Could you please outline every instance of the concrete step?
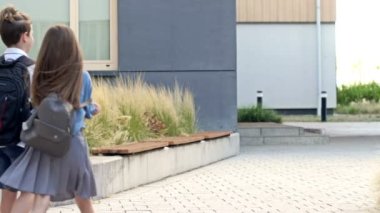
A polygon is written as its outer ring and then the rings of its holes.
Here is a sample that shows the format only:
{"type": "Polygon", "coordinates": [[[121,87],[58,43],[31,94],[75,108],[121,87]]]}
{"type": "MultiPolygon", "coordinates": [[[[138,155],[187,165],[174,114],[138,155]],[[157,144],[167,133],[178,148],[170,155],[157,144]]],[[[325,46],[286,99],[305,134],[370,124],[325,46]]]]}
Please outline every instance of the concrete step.
{"type": "Polygon", "coordinates": [[[240,145],[243,146],[266,145],[298,145],[296,144],[302,145],[323,144],[329,143],[330,140],[328,136],[324,135],[313,135],[309,133],[303,136],[280,136],[258,137],[241,137],[240,140],[240,145]]]}
{"type": "Polygon", "coordinates": [[[282,144],[286,145],[295,144],[324,144],[329,142],[329,137],[323,134],[323,133],[320,129],[310,128],[305,128],[274,123],[239,123],[238,127],[238,131],[240,135],[240,141],[242,146],[257,145],[277,145],[282,144]]]}
{"type": "Polygon", "coordinates": [[[238,128],[238,130],[241,136],[246,137],[257,137],[276,136],[299,136],[304,135],[304,129],[301,127],[290,126],[274,123],[239,123],[238,128]]]}

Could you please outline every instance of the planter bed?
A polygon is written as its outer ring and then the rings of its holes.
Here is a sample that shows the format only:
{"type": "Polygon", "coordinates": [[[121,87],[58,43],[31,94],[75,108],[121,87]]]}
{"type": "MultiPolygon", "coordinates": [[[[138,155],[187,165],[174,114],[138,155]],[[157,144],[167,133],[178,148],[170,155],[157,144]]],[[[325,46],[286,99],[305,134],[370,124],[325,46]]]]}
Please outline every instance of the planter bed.
{"type": "Polygon", "coordinates": [[[204,132],[186,137],[172,137],[156,139],[143,142],[129,144],[125,145],[96,148],[91,150],[92,154],[103,156],[91,156],[91,158],[98,191],[98,198],[106,197],[112,194],[130,189],[145,184],[160,180],[164,178],[178,174],[207,165],[209,164],[238,154],[240,145],[238,133],[226,132],[204,132]]]}

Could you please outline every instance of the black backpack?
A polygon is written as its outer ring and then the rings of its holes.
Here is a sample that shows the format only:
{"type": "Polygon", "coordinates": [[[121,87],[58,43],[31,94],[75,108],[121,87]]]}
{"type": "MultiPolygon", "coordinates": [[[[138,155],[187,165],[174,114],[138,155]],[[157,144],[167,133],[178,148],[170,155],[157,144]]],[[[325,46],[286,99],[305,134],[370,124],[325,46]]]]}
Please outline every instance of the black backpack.
{"type": "Polygon", "coordinates": [[[9,61],[5,60],[4,56],[0,56],[0,61],[0,146],[15,144],[20,141],[20,134],[22,126],[22,122],[26,120],[30,116],[31,106],[29,99],[30,78],[29,73],[27,68],[35,63],[34,61],[25,56],[20,56],[17,60],[9,61]]]}

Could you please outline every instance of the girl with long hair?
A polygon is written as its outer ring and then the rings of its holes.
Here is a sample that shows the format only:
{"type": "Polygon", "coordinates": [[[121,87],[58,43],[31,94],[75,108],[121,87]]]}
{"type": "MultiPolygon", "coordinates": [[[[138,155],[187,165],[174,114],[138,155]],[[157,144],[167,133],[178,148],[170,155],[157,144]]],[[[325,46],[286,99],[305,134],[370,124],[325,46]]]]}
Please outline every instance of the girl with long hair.
{"type": "Polygon", "coordinates": [[[65,26],[56,25],[50,28],[47,32],[43,40],[41,48],[38,55],[33,76],[31,93],[33,106],[38,107],[42,100],[50,93],[56,93],[61,98],[72,104],[75,110],[73,115],[72,134],[72,140],[69,150],[65,156],[57,158],[30,147],[13,163],[0,179],[1,183],[8,187],[21,191],[21,195],[16,201],[12,209],[12,213],[35,212],[46,212],[48,208],[50,201],[61,201],[74,198],[81,212],[88,213],[94,212],[90,198],[96,195],[96,190],[94,178],[89,158],[88,146],[82,134],[82,130],[84,127],[84,117],[89,118],[99,112],[99,107],[95,102],[81,108],[81,103],[91,99],[92,88],[90,74],[83,70],[83,61],[81,51],[74,34],[71,29],[65,26]]]}

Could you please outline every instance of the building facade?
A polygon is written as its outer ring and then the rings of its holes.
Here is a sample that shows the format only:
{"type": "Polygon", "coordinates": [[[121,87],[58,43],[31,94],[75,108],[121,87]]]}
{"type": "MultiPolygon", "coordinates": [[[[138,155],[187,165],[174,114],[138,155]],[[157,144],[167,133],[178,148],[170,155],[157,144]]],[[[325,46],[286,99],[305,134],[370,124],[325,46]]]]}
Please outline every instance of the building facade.
{"type": "Polygon", "coordinates": [[[34,34],[36,42],[35,46],[30,55],[35,59],[44,34],[49,26],[59,23],[70,26],[77,36],[84,52],[85,68],[91,71],[91,75],[113,78],[119,76],[127,77],[142,74],[143,78],[149,83],[171,87],[176,83],[190,90],[194,96],[198,119],[198,125],[201,130],[235,130],[237,125],[236,116],[237,101],[236,68],[236,4],[235,0],[116,0],[35,0],[31,1],[19,0],[1,0],[0,5],[1,9],[7,4],[12,4],[32,17],[34,34]]]}
{"type": "Polygon", "coordinates": [[[321,22],[321,41],[318,45],[316,17],[316,0],[237,0],[237,61],[238,103],[239,107],[256,104],[256,91],[263,91],[263,103],[264,107],[292,112],[315,113],[318,105],[320,91],[326,91],[328,95],[327,107],[331,109],[336,107],[336,64],[335,41],[335,0],[320,0],[321,22]],[[318,46],[321,46],[321,79],[318,70],[318,46]]]}

